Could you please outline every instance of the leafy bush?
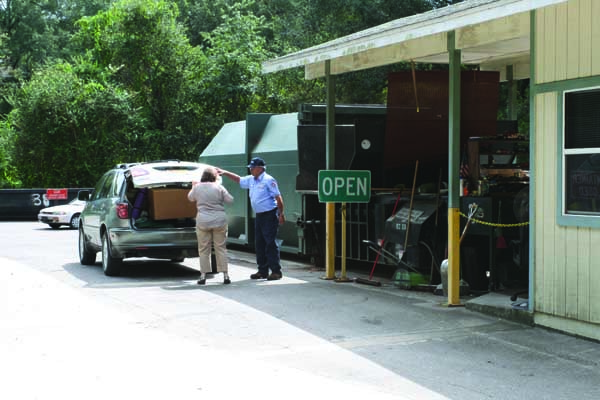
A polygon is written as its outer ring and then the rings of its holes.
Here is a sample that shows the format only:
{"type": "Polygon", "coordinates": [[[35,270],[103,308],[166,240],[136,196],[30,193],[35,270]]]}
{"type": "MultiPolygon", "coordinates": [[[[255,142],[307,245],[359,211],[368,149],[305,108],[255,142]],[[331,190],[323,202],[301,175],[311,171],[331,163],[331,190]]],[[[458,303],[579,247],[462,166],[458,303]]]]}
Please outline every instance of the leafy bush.
{"type": "Polygon", "coordinates": [[[78,76],[71,65],[66,63],[56,63],[36,72],[32,78],[13,99],[14,108],[10,115],[14,128],[18,131],[14,143],[14,154],[15,166],[25,187],[83,187],[93,185],[101,172],[118,162],[130,161],[135,156],[139,139],[142,135],[144,123],[132,104],[132,96],[116,85],[91,79],[85,80],[78,76]]]}

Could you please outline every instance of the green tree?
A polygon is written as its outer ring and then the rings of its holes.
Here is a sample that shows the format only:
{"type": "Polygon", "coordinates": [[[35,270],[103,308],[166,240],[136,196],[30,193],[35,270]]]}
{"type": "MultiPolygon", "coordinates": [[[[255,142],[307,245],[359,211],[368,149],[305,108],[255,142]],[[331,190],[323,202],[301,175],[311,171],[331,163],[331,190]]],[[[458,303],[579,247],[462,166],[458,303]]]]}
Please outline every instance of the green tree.
{"type": "Polygon", "coordinates": [[[1,121],[0,124],[0,188],[12,188],[19,187],[21,183],[18,177],[18,173],[12,159],[13,147],[14,140],[13,139],[14,132],[9,121],[1,121]]]}
{"type": "Polygon", "coordinates": [[[202,87],[201,95],[209,100],[207,104],[207,110],[215,117],[223,121],[230,121],[244,119],[247,112],[257,111],[260,107],[256,102],[255,94],[259,91],[262,83],[261,63],[271,55],[265,49],[265,38],[259,33],[263,26],[264,20],[247,11],[239,4],[231,7],[223,17],[223,23],[210,33],[203,36],[207,47],[205,51],[207,56],[207,70],[201,81],[202,87]]]}
{"type": "Polygon", "coordinates": [[[84,65],[75,67],[66,63],[50,64],[33,75],[31,80],[11,99],[14,107],[4,125],[6,131],[14,130],[14,148],[12,158],[24,187],[43,187],[64,186],[77,187],[93,185],[100,172],[119,162],[128,161],[130,156],[138,151],[140,130],[145,123],[134,107],[132,96],[113,84],[90,79],[86,80],[78,77],[77,68],[88,68],[84,65]]]}
{"type": "Polygon", "coordinates": [[[71,54],[67,44],[75,29],[74,22],[82,16],[94,14],[105,7],[110,0],[5,0],[0,3],[0,33],[6,35],[7,39],[4,43],[2,57],[4,66],[20,72],[27,78],[35,66],[53,58],[65,58],[71,54]]]}
{"type": "Polygon", "coordinates": [[[74,41],[90,52],[93,61],[103,68],[111,68],[115,71],[114,78],[129,91],[136,93],[136,104],[144,114],[148,123],[147,134],[153,137],[155,158],[188,158],[193,154],[195,159],[200,150],[197,143],[203,142],[198,121],[203,110],[188,102],[190,93],[197,82],[199,72],[204,68],[204,55],[190,45],[183,28],[177,21],[178,9],[175,3],[165,1],[143,0],[123,0],[112,4],[110,8],[94,16],[81,19],[78,23],[80,30],[74,37],[74,41]]]}
{"type": "Polygon", "coordinates": [[[0,58],[2,66],[0,70],[0,115],[6,115],[10,110],[10,106],[4,99],[5,95],[18,85],[20,79],[28,80],[35,67],[53,59],[66,59],[77,53],[77,49],[72,49],[68,46],[70,38],[75,29],[74,22],[82,16],[95,14],[98,10],[103,9],[110,0],[2,0],[0,4],[0,35],[3,39],[0,48],[0,58]]]}

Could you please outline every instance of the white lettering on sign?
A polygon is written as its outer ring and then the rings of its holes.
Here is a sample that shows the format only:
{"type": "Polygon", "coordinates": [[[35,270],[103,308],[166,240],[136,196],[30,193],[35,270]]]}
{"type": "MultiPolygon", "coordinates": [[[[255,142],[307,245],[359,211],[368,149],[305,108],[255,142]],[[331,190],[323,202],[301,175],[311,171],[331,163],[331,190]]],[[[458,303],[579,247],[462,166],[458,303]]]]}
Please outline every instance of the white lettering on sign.
{"type": "Polygon", "coordinates": [[[371,186],[371,178],[370,171],[348,170],[320,170],[318,179],[319,202],[368,202],[370,198],[371,186]]]}
{"type": "Polygon", "coordinates": [[[322,190],[324,194],[328,196],[332,195],[332,187],[333,187],[331,178],[328,177],[328,178],[323,179],[322,184],[322,190]]]}
{"type": "Polygon", "coordinates": [[[370,186],[367,181],[367,177],[358,180],[358,189],[357,194],[362,195],[367,195],[370,190],[370,186]]]}
{"type": "Polygon", "coordinates": [[[322,182],[322,193],[328,196],[336,196],[340,195],[353,196],[363,196],[368,194],[368,182],[366,177],[356,178],[358,177],[325,177],[322,182]]]}
{"type": "Polygon", "coordinates": [[[335,180],[335,193],[336,195],[339,194],[344,187],[345,185],[344,180],[345,182],[345,178],[341,177],[336,177],[335,180]]]}

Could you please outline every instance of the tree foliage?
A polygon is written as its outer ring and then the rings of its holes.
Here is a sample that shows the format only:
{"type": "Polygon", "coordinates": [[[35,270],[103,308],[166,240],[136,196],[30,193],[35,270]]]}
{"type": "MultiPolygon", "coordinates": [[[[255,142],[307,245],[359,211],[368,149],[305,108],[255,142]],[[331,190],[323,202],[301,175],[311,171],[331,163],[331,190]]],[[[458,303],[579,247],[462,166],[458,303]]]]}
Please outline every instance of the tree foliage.
{"type": "Polygon", "coordinates": [[[21,182],[18,177],[18,172],[16,167],[13,163],[13,159],[12,155],[14,146],[14,137],[15,131],[13,130],[9,121],[0,121],[0,188],[9,188],[21,186],[21,182]]]}
{"type": "Polygon", "coordinates": [[[8,119],[18,133],[15,139],[14,164],[18,171],[25,187],[49,187],[64,186],[66,182],[72,187],[88,186],[97,179],[98,171],[102,171],[117,162],[125,161],[138,150],[136,137],[144,119],[136,112],[131,95],[111,83],[81,79],[73,66],[63,63],[49,65],[31,77],[33,78],[12,98],[14,108],[8,119]]]}
{"type": "Polygon", "coordinates": [[[7,38],[2,47],[3,64],[28,78],[34,67],[50,59],[67,57],[71,55],[68,45],[69,40],[75,29],[74,22],[83,16],[96,14],[99,10],[103,9],[110,0],[3,0],[0,4],[0,30],[7,38]]]}
{"type": "MultiPolygon", "coordinates": [[[[109,166],[122,161],[140,161],[163,158],[195,159],[224,123],[244,119],[247,112],[270,112],[279,113],[296,111],[299,103],[322,102],[326,99],[323,79],[305,80],[302,68],[266,75],[260,70],[263,61],[399,18],[457,2],[448,0],[329,0],[106,0],[5,0],[0,3],[0,58],[3,62],[3,75],[13,77],[2,81],[0,92],[8,102],[0,105],[0,114],[5,116],[0,123],[0,186],[89,186],[109,166]]],[[[338,76],[337,101],[349,103],[380,103],[385,101],[387,72],[408,67],[396,65],[338,76]]]]}

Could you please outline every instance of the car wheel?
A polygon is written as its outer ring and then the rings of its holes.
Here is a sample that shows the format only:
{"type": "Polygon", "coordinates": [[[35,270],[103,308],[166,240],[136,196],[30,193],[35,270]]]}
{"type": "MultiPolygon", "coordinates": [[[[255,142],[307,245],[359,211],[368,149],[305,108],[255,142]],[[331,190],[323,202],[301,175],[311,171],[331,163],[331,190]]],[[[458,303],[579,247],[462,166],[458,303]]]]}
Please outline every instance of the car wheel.
{"type": "Polygon", "coordinates": [[[110,243],[107,232],[102,237],[102,265],[105,275],[110,276],[115,276],[119,275],[122,264],[122,259],[113,257],[111,254],[110,243]]]}
{"type": "Polygon", "coordinates": [[[70,223],[69,225],[71,229],[78,229],[80,220],[80,214],[78,213],[76,214],[74,214],[71,218],[70,223]]]}
{"type": "Polygon", "coordinates": [[[49,224],[49,226],[53,229],[58,229],[60,228],[60,224],[56,224],[52,223],[54,224],[49,224]]]}
{"type": "Polygon", "coordinates": [[[186,259],[183,257],[179,257],[181,258],[175,258],[171,259],[171,262],[175,262],[180,263],[184,261],[186,259]]]}
{"type": "Polygon", "coordinates": [[[96,260],[96,252],[90,251],[88,248],[88,246],[82,227],[79,231],[78,247],[80,262],[83,265],[93,265],[96,260]]]}

